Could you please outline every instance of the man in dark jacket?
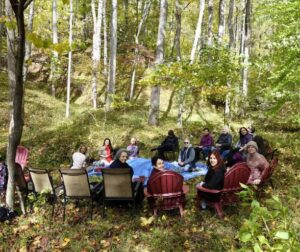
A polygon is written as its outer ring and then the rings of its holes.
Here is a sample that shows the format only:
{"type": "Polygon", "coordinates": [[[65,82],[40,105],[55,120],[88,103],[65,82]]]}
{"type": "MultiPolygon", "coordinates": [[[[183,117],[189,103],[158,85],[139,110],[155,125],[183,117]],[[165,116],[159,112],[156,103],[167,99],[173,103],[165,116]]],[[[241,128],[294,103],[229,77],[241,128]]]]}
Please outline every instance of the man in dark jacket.
{"type": "Polygon", "coordinates": [[[156,148],[151,149],[151,151],[153,151],[157,150],[158,154],[158,156],[162,157],[164,160],[164,152],[169,151],[174,151],[178,150],[178,138],[175,134],[173,130],[169,130],[168,133],[168,135],[161,144],[161,145],[156,148]]]}
{"type": "Polygon", "coordinates": [[[222,131],[222,132],[219,137],[217,141],[216,142],[215,147],[220,151],[221,155],[223,158],[224,159],[229,152],[231,148],[232,142],[232,137],[230,133],[229,135],[229,131],[228,127],[225,126],[222,131]]]}
{"type": "Polygon", "coordinates": [[[184,141],[184,145],[182,149],[180,151],[178,159],[178,165],[185,171],[191,171],[193,167],[194,169],[195,167],[195,153],[194,149],[190,143],[189,139],[185,139],[184,141]]]}

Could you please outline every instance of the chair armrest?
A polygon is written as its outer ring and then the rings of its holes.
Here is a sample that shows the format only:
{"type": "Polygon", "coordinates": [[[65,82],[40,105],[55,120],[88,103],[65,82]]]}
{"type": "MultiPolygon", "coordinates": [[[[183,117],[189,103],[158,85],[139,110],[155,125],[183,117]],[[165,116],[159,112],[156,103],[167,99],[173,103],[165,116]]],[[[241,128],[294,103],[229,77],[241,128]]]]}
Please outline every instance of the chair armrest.
{"type": "Polygon", "coordinates": [[[197,190],[204,192],[206,192],[216,194],[221,192],[221,190],[211,189],[206,188],[202,186],[196,186],[197,190]]]}

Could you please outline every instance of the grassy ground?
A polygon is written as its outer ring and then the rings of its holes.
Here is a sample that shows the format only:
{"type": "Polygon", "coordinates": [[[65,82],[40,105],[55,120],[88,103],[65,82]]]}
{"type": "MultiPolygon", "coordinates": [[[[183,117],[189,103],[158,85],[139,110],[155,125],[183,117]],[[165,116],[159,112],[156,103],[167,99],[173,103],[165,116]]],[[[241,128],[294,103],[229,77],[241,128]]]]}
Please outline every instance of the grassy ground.
{"type": "MultiPolygon", "coordinates": [[[[190,187],[190,192],[187,198],[185,218],[181,219],[177,211],[160,213],[158,218],[154,220],[145,200],[135,214],[125,205],[108,208],[106,217],[101,217],[102,205],[95,208],[93,221],[89,220],[86,204],[78,207],[70,203],[67,210],[67,221],[62,223],[62,208],[60,204],[56,204],[56,213],[54,219],[51,218],[51,207],[40,198],[35,206],[34,213],[30,213],[26,216],[19,216],[10,223],[1,223],[0,234],[0,251],[63,251],[206,251],[235,251],[241,248],[242,244],[237,239],[238,232],[244,220],[249,218],[250,208],[242,205],[229,207],[225,209],[226,216],[224,220],[218,219],[213,211],[199,211],[195,206],[195,185],[203,179],[197,178],[187,182],[190,187]]],[[[68,166],[71,154],[81,143],[86,143],[89,147],[90,154],[96,156],[97,150],[102,143],[104,137],[111,137],[114,146],[126,146],[131,136],[137,136],[141,145],[141,156],[150,157],[149,148],[158,144],[162,139],[168,129],[174,128],[178,135],[182,138],[189,135],[194,143],[198,142],[200,129],[208,122],[218,130],[222,120],[217,111],[209,107],[204,108],[201,114],[192,116],[197,121],[188,121],[183,131],[174,127],[176,121],[174,117],[162,118],[161,127],[147,127],[147,108],[145,104],[141,103],[132,108],[106,114],[101,110],[92,110],[83,105],[72,104],[71,119],[64,119],[65,106],[63,102],[41,92],[33,84],[29,84],[26,88],[25,111],[26,109],[25,122],[22,144],[30,148],[30,164],[34,167],[55,169],[68,166]],[[208,118],[198,119],[208,114],[208,118]]],[[[267,137],[280,152],[280,163],[274,175],[274,189],[267,186],[260,202],[264,202],[273,195],[279,195],[288,208],[297,231],[299,231],[300,213],[296,210],[300,207],[299,172],[299,133],[278,131],[268,132],[257,120],[256,124],[263,135],[267,137]]],[[[4,153],[7,141],[8,115],[8,90],[5,77],[0,74],[0,82],[4,84],[0,88],[0,151],[4,153]]],[[[241,122],[234,122],[233,127],[239,127],[241,122]]],[[[166,102],[163,109],[167,107],[166,102]]]]}

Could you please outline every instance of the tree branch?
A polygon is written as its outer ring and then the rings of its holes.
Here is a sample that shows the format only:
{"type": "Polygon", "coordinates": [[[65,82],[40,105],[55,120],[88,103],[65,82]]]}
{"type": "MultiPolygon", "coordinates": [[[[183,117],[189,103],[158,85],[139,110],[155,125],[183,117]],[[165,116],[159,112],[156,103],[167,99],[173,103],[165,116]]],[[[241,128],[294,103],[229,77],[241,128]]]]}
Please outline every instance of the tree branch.
{"type": "Polygon", "coordinates": [[[23,10],[24,10],[30,5],[33,0],[25,0],[25,1],[23,5],[23,10]]]}

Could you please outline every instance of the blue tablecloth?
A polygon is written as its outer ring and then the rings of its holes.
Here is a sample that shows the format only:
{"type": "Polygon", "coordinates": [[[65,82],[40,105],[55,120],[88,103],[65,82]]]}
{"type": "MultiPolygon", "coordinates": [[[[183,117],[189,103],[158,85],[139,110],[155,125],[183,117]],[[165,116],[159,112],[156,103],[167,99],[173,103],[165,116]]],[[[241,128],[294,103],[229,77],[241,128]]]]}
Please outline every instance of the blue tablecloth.
{"type": "MultiPolygon", "coordinates": [[[[133,168],[134,172],[133,178],[137,177],[144,176],[147,178],[149,177],[153,168],[152,169],[151,161],[150,159],[140,158],[135,158],[137,159],[132,159],[127,161],[128,164],[133,168]]],[[[201,163],[196,163],[197,171],[191,172],[181,172],[178,168],[177,166],[172,163],[165,161],[165,169],[168,170],[172,170],[179,173],[183,176],[185,181],[199,176],[205,175],[207,172],[207,166],[201,163]]],[[[88,173],[89,176],[100,176],[102,172],[96,171],[95,171],[91,166],[88,173]]],[[[147,183],[147,179],[144,184],[146,185],[147,183]]]]}

